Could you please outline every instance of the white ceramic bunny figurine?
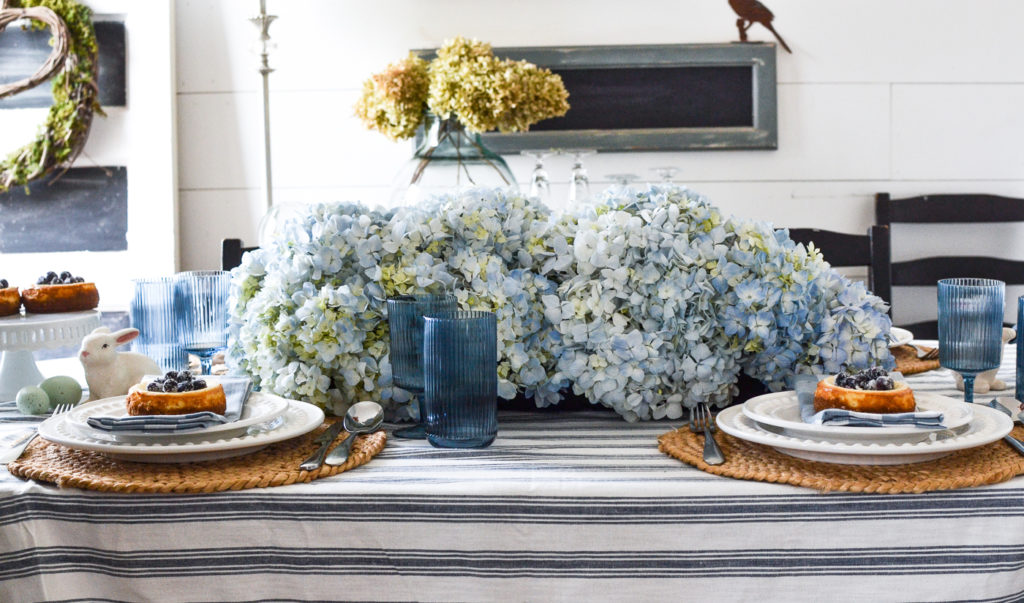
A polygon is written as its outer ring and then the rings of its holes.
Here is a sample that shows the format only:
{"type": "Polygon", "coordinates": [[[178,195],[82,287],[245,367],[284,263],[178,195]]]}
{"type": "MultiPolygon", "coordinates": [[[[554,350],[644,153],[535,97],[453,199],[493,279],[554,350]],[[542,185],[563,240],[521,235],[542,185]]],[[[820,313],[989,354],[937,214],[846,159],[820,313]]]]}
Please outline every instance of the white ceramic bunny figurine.
{"type": "MultiPolygon", "coordinates": [[[[996,378],[998,369],[993,369],[978,374],[975,379],[974,392],[982,394],[992,391],[999,391],[1006,390],[1008,387],[1006,383],[996,378]]],[[[1015,337],[1015,333],[1014,328],[1004,327],[1002,331],[1002,344],[1005,344],[1015,337]]],[[[958,390],[964,391],[963,379],[960,373],[954,371],[954,376],[958,390]]]]}
{"type": "Polygon", "coordinates": [[[99,327],[83,339],[80,350],[79,358],[84,368],[90,395],[89,400],[94,400],[127,394],[131,386],[139,382],[145,374],[164,374],[156,362],[143,354],[132,352],[118,352],[116,348],[136,338],[140,330],[133,328],[122,329],[111,333],[108,327],[99,327]]]}

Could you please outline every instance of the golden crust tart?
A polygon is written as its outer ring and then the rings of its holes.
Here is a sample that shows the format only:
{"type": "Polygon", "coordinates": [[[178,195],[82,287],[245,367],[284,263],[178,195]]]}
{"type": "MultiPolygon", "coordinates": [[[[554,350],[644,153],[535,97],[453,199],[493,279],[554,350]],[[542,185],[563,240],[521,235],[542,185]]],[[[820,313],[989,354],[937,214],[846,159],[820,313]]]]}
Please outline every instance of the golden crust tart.
{"type": "Polygon", "coordinates": [[[0,316],[7,316],[19,313],[21,305],[21,301],[19,291],[17,287],[9,287],[0,289],[0,316]]]}
{"type": "Polygon", "coordinates": [[[870,413],[890,413],[913,412],[916,406],[913,390],[904,382],[895,382],[893,390],[868,390],[854,389],[838,386],[835,382],[835,376],[831,376],[818,383],[814,397],[814,408],[815,412],[830,408],[838,408],[852,411],[870,413]]]}
{"type": "Polygon", "coordinates": [[[21,290],[21,301],[24,305],[27,312],[34,313],[52,313],[82,311],[97,308],[99,301],[99,293],[94,283],[82,282],[79,283],[35,285],[21,290]]]}
{"type": "Polygon", "coordinates": [[[129,391],[126,402],[128,414],[133,416],[146,415],[162,415],[185,414],[208,411],[218,414],[224,414],[226,407],[226,399],[224,390],[221,384],[212,384],[202,389],[180,392],[156,392],[147,390],[148,381],[134,385],[129,391]]]}

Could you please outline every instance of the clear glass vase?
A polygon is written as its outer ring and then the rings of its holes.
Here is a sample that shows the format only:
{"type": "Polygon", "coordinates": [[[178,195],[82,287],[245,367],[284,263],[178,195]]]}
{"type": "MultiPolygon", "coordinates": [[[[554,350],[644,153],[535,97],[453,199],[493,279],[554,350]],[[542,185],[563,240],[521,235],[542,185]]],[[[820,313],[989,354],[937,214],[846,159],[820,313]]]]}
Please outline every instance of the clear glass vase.
{"type": "Polygon", "coordinates": [[[433,195],[478,186],[510,188],[518,191],[518,185],[509,167],[503,158],[486,147],[478,134],[467,132],[462,124],[455,118],[441,119],[430,113],[426,116],[425,135],[411,158],[396,176],[391,195],[392,207],[415,205],[433,195]]]}

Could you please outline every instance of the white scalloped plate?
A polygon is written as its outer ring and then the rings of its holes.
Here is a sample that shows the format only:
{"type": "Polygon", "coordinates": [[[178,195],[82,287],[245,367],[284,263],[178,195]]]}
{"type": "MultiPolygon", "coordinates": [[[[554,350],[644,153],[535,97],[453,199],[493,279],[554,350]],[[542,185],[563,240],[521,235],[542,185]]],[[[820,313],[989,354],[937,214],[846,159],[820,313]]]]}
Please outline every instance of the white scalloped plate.
{"type": "Polygon", "coordinates": [[[747,401],[741,407],[745,415],[759,424],[778,427],[787,435],[812,439],[853,442],[886,440],[905,441],[909,438],[917,438],[929,432],[944,429],[958,430],[969,423],[973,415],[972,405],[951,398],[928,392],[914,392],[918,411],[941,411],[944,415],[945,427],[925,428],[912,426],[866,427],[822,425],[804,423],[801,418],[799,403],[796,393],[791,390],[758,396],[747,401]]]}
{"type": "Polygon", "coordinates": [[[206,439],[232,437],[242,434],[251,426],[270,421],[283,413],[288,408],[288,400],[277,396],[260,392],[253,392],[247,401],[240,417],[237,421],[186,432],[172,434],[164,433],[148,433],[136,432],[126,433],[103,431],[89,426],[86,421],[92,417],[112,417],[119,418],[127,416],[126,396],[116,396],[79,405],[67,414],[67,421],[85,436],[108,440],[134,443],[155,442],[189,442],[206,439]]]}
{"type": "Polygon", "coordinates": [[[67,421],[67,414],[55,415],[39,424],[38,436],[70,448],[99,452],[119,460],[155,463],[180,463],[204,461],[233,457],[255,452],[271,444],[303,435],[318,427],[324,421],[324,413],[319,407],[300,401],[289,400],[285,412],[269,423],[281,423],[277,427],[254,425],[242,435],[234,437],[212,438],[204,441],[184,442],[157,442],[135,443],[109,441],[87,436],[76,429],[67,421]]]}
{"type": "Polygon", "coordinates": [[[856,443],[830,442],[790,436],[765,430],[744,414],[741,406],[734,406],[721,411],[717,417],[717,424],[722,431],[740,439],[770,446],[785,454],[803,459],[840,464],[863,465],[892,465],[924,462],[946,456],[956,451],[984,445],[999,440],[1011,431],[1013,424],[1009,417],[993,409],[979,405],[974,408],[974,416],[966,432],[946,438],[929,439],[935,433],[925,434],[922,442],[862,442],[856,443]]]}

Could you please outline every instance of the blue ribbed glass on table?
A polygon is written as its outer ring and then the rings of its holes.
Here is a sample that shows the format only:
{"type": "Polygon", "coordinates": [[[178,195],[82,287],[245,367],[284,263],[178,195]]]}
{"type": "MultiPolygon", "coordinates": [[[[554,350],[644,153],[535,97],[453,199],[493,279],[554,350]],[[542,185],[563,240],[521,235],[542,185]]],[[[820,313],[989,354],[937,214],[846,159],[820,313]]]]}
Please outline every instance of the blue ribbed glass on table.
{"type": "Polygon", "coordinates": [[[1024,328],[1024,296],[1018,297],[1018,308],[1016,330],[1017,335],[1016,340],[1016,381],[1015,396],[1018,401],[1024,402],[1024,332],[1020,329],[1024,328]]]}
{"type": "Polygon", "coordinates": [[[140,334],[132,343],[132,350],[145,355],[156,361],[163,371],[177,371],[187,368],[187,356],[179,340],[174,310],[175,281],[173,277],[133,279],[133,296],[130,303],[130,316],[131,326],[139,330],[140,334]]]}
{"type": "Polygon", "coordinates": [[[212,369],[212,357],[218,351],[226,347],[228,334],[228,295],[230,283],[230,273],[225,271],[191,271],[179,273],[175,276],[175,313],[180,341],[186,352],[197,355],[200,361],[202,374],[210,374],[212,369]]]}
{"type": "Polygon", "coordinates": [[[433,445],[440,447],[471,448],[488,446],[497,435],[497,351],[496,318],[492,312],[466,311],[454,311],[425,316],[424,339],[424,366],[427,440],[433,445]]]}
{"type": "Polygon", "coordinates": [[[997,280],[974,278],[941,279],[938,283],[938,331],[940,362],[941,366],[961,373],[964,381],[964,402],[973,402],[973,389],[975,377],[978,373],[996,368],[1000,365],[1002,348],[1002,323],[1005,305],[1005,283],[997,280]]]}
{"type": "Polygon", "coordinates": [[[390,349],[389,356],[392,367],[393,380],[396,385],[414,394],[418,404],[420,424],[393,432],[396,437],[410,439],[425,439],[425,431],[422,423],[425,416],[423,354],[424,314],[457,310],[457,299],[451,294],[421,294],[390,297],[387,302],[390,337],[390,349]]]}

